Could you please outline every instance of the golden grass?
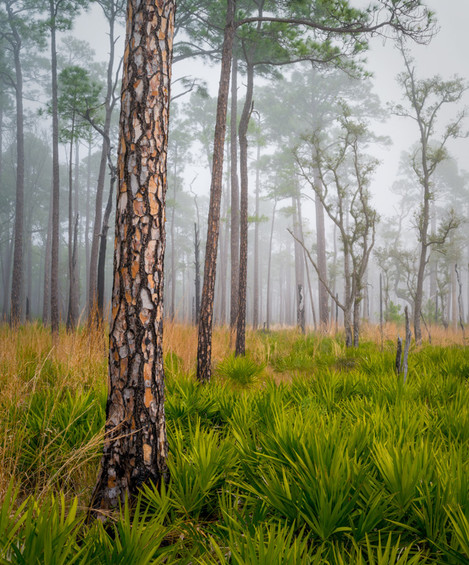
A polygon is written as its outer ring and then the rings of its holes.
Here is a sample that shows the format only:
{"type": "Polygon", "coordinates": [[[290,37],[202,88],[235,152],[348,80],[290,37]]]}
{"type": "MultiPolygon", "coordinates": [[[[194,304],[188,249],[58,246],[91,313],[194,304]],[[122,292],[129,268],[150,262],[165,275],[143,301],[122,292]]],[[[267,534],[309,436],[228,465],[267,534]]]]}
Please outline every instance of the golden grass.
{"type": "MultiPolygon", "coordinates": [[[[0,424],[0,501],[11,477],[15,475],[18,458],[12,447],[15,436],[20,431],[4,424],[11,413],[19,414],[21,409],[28,408],[29,400],[37,389],[56,392],[67,390],[77,392],[92,389],[103,392],[107,378],[107,328],[81,328],[74,332],[68,332],[63,328],[54,344],[49,329],[38,323],[31,323],[12,330],[7,324],[0,325],[0,412],[3,420],[0,424]]],[[[277,380],[288,380],[292,375],[277,375],[269,365],[270,359],[286,352],[302,337],[298,330],[285,328],[277,331],[281,334],[282,351],[277,351],[276,340],[267,340],[261,331],[247,330],[246,347],[250,355],[255,361],[266,365],[266,374],[277,380]]],[[[181,360],[182,370],[188,374],[195,375],[197,347],[197,330],[195,326],[166,321],[164,328],[164,353],[174,353],[181,360]]],[[[70,461],[64,461],[60,468],[62,475],[79,484],[78,490],[93,482],[93,476],[97,467],[97,446],[102,440],[102,433],[92,438],[83,446],[70,454],[70,461]]],[[[396,341],[398,335],[404,336],[404,328],[389,323],[384,325],[382,337],[379,326],[368,324],[362,326],[361,341],[370,341],[380,344],[382,339],[387,346],[396,341]]],[[[231,353],[234,343],[228,327],[217,327],[213,333],[212,358],[214,366],[231,353]]],[[[433,345],[448,346],[469,344],[459,329],[431,326],[430,331],[433,345]]],[[[340,357],[344,356],[343,331],[340,327],[337,340],[332,343],[334,356],[340,357]]],[[[327,332],[317,335],[317,350],[323,338],[336,337],[335,327],[327,332]]],[[[47,477],[43,489],[54,488],[56,477],[47,477]]],[[[428,343],[428,336],[424,329],[424,343],[428,343]]]]}

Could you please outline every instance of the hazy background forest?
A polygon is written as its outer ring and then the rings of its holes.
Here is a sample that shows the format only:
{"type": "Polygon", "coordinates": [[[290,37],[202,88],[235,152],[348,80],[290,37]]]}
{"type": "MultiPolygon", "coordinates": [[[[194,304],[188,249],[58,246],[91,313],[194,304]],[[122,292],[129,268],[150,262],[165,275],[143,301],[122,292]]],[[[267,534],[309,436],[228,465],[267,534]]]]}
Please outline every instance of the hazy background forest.
{"type": "MultiPolygon", "coordinates": [[[[405,43],[402,53],[392,42],[377,38],[350,64],[344,59],[336,67],[304,61],[286,65],[262,63],[276,58],[276,44],[284,50],[299,48],[283,38],[257,47],[253,99],[247,135],[249,182],[248,223],[247,325],[258,327],[343,324],[343,313],[331,297],[344,304],[343,235],[337,221],[340,199],[335,176],[341,177],[345,208],[358,196],[352,190],[362,185],[369,215],[365,246],[369,255],[360,280],[359,317],[373,322],[402,320],[404,305],[415,308],[425,195],[421,166],[422,149],[419,125],[407,88],[409,74],[435,88],[426,100],[437,121],[430,124],[427,149],[431,172],[428,189],[429,226],[424,236],[430,239],[423,284],[422,314],[424,322],[456,326],[469,321],[469,228],[467,222],[469,195],[465,107],[467,37],[462,27],[469,9],[463,0],[443,6],[434,0],[427,3],[435,12],[441,29],[428,46],[405,43]],[[298,286],[302,285],[305,322],[299,321],[298,286]],[[329,288],[321,291],[317,269],[329,288]],[[340,162],[341,151],[352,153],[340,162]],[[314,192],[319,184],[328,191],[314,192]]],[[[16,310],[20,320],[51,319],[51,280],[54,276],[52,204],[54,179],[59,182],[58,247],[58,304],[61,320],[73,326],[86,318],[94,298],[105,313],[108,309],[112,279],[116,160],[125,0],[68,1],[58,11],[55,27],[50,23],[49,7],[38,2],[37,11],[22,12],[23,3],[3,0],[0,5],[1,46],[0,75],[0,252],[2,287],[0,307],[5,321],[16,310]],[[53,115],[58,115],[58,171],[53,168],[53,115]],[[24,201],[18,198],[18,177],[24,173],[24,201]],[[22,219],[21,238],[14,238],[19,206],[22,219]],[[57,62],[50,60],[52,34],[57,42],[57,62]]],[[[191,10],[191,2],[178,3],[171,107],[166,218],[167,242],[165,261],[165,315],[180,322],[196,322],[204,256],[223,14],[210,30],[191,10]]],[[[254,49],[240,39],[236,51],[237,103],[231,106],[225,149],[225,167],[214,316],[217,324],[229,324],[233,281],[239,213],[231,197],[234,136],[229,132],[234,109],[239,123],[245,101],[247,61],[254,49]]],[[[363,208],[340,220],[346,237],[363,237],[363,208]]],[[[217,13],[216,3],[207,2],[207,10],[217,13]]]]}

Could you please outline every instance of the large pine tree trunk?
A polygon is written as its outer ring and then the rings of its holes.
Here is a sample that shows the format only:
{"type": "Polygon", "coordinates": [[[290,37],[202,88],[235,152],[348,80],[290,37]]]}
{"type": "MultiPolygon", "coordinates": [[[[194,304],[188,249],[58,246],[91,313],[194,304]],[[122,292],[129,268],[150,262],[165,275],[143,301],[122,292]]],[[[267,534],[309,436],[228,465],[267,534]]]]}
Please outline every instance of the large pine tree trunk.
{"type": "Polygon", "coordinates": [[[239,193],[238,170],[238,165],[237,106],[237,81],[238,63],[236,53],[233,57],[232,66],[231,101],[230,143],[231,181],[231,248],[231,281],[230,304],[230,326],[233,332],[237,322],[238,311],[239,281],[239,247],[240,243],[239,234],[239,193]]]}
{"type": "Polygon", "coordinates": [[[241,193],[240,206],[240,251],[238,297],[238,312],[236,342],[235,355],[245,355],[246,302],[247,298],[247,273],[248,251],[248,149],[247,132],[252,109],[253,84],[254,74],[254,66],[248,62],[247,67],[247,85],[246,96],[239,126],[240,164],[241,193]]]}
{"type": "Polygon", "coordinates": [[[93,497],[92,508],[102,511],[117,507],[129,494],[135,494],[142,485],[151,481],[157,485],[167,478],[167,446],[164,407],[164,375],[162,345],[163,323],[163,269],[165,242],[165,208],[167,147],[172,49],[175,4],[174,0],[139,1],[129,0],[122,94],[118,172],[119,187],[117,204],[113,294],[109,360],[109,393],[107,407],[106,438],[100,473],[93,497]]]}
{"type": "Polygon", "coordinates": [[[214,149],[207,234],[204,275],[198,333],[197,372],[197,379],[202,382],[208,382],[211,377],[211,353],[214,293],[216,272],[216,262],[218,242],[223,170],[224,148],[224,143],[226,128],[226,121],[230,76],[232,49],[234,33],[234,16],[235,0],[228,0],[222,59],[221,72],[218,96],[216,124],[214,139],[214,149]]]}

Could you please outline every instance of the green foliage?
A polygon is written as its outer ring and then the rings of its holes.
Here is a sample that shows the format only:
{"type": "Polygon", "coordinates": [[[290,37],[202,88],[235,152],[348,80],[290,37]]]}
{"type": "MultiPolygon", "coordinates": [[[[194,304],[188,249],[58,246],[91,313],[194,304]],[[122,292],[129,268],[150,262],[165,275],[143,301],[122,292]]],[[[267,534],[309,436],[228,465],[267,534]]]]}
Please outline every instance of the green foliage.
{"type": "Polygon", "coordinates": [[[216,375],[228,380],[233,384],[243,387],[251,385],[255,383],[262,373],[264,367],[253,360],[248,356],[233,356],[228,357],[218,364],[216,368],[216,375]]]}
{"type": "MultiPolygon", "coordinates": [[[[429,346],[410,352],[408,380],[405,385],[394,376],[394,343],[385,344],[383,353],[376,344],[366,343],[350,352],[333,339],[284,332],[259,334],[256,355],[239,367],[254,367],[256,376],[239,390],[241,377],[219,376],[204,387],[184,372],[182,360],[172,353],[165,357],[170,480],[168,484],[144,486],[142,496],[119,510],[105,522],[85,523],[84,518],[101,450],[101,431],[104,421],[105,390],[101,380],[89,387],[66,380],[62,386],[53,387],[67,368],[35,352],[31,343],[23,348],[25,366],[19,366],[19,384],[31,387],[25,398],[2,399],[6,416],[0,424],[4,444],[13,446],[15,462],[2,458],[17,480],[6,487],[0,512],[0,563],[144,564],[149,563],[308,563],[398,565],[425,563],[432,565],[463,565],[469,562],[469,447],[467,367],[468,349],[429,346]],[[281,358],[289,359],[282,367],[289,367],[306,357],[310,368],[281,371],[281,358]],[[274,373],[276,380],[263,378],[261,370],[274,373]],[[90,477],[78,480],[88,464],[90,477]]],[[[219,365],[231,368],[238,360],[230,357],[219,365]]]]}

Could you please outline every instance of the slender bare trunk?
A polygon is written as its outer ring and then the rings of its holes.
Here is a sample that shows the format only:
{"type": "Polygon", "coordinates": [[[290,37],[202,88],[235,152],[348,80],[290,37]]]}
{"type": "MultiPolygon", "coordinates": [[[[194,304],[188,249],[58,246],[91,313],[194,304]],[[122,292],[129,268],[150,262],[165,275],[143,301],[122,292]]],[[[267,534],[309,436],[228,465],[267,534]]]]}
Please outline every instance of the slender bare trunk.
{"type": "Polygon", "coordinates": [[[109,57],[107,69],[107,86],[105,100],[105,116],[103,128],[103,138],[101,156],[96,192],[94,224],[92,238],[89,267],[89,287],[88,312],[91,313],[97,305],[97,290],[98,280],[97,280],[100,237],[102,232],[103,196],[106,171],[110,149],[110,137],[111,120],[115,102],[113,98],[114,84],[115,39],[114,35],[115,13],[108,18],[109,26],[109,57]]]}
{"type": "Polygon", "coordinates": [[[259,141],[257,145],[256,164],[255,197],[255,214],[254,243],[254,257],[253,280],[253,329],[257,330],[259,323],[259,308],[260,304],[259,297],[259,251],[259,225],[260,203],[260,145],[259,141]]]}
{"type": "Polygon", "coordinates": [[[57,62],[56,39],[56,29],[54,0],[49,0],[50,13],[51,53],[52,95],[52,154],[53,166],[52,175],[52,231],[51,254],[51,328],[53,335],[57,335],[59,330],[60,315],[59,308],[59,282],[58,278],[59,268],[59,230],[60,226],[59,217],[60,182],[59,175],[59,140],[57,86],[57,62]]]}
{"type": "Polygon", "coordinates": [[[248,151],[247,132],[252,109],[254,69],[253,65],[248,62],[247,67],[247,88],[245,101],[239,127],[240,161],[241,194],[240,209],[240,254],[238,296],[238,312],[236,342],[235,353],[237,356],[245,354],[246,303],[247,295],[248,230],[248,151]]]}
{"type": "Polygon", "coordinates": [[[239,259],[239,247],[240,243],[239,232],[239,197],[238,164],[237,107],[237,80],[238,62],[235,54],[232,61],[231,105],[230,131],[231,175],[231,248],[231,282],[230,305],[230,326],[233,332],[237,322],[238,311],[239,259]]]}
{"type": "Polygon", "coordinates": [[[273,238],[277,201],[275,198],[272,214],[271,229],[270,233],[269,246],[268,258],[267,281],[266,304],[266,328],[269,332],[271,321],[271,272],[272,254],[273,238]]]}
{"type": "Polygon", "coordinates": [[[52,231],[52,201],[53,195],[51,190],[49,207],[46,240],[45,244],[44,265],[43,299],[42,316],[42,320],[44,325],[48,324],[50,320],[50,307],[51,303],[50,290],[51,262],[51,253],[52,231]]]}
{"type": "Polygon", "coordinates": [[[214,150],[208,222],[203,286],[198,334],[197,379],[202,382],[208,382],[211,377],[211,354],[214,292],[216,272],[216,262],[218,242],[223,170],[224,148],[224,143],[226,128],[226,121],[230,76],[232,49],[234,33],[234,16],[235,0],[228,0],[226,23],[222,56],[221,72],[218,96],[216,125],[214,139],[214,150]]]}
{"type": "Polygon", "coordinates": [[[114,187],[116,180],[116,171],[113,167],[110,173],[110,185],[108,198],[103,218],[101,238],[100,241],[98,261],[97,283],[97,305],[99,318],[103,320],[104,308],[105,280],[105,270],[107,241],[107,235],[109,227],[109,221],[112,208],[114,187]]]}
{"type": "MultiPolygon", "coordinates": [[[[16,115],[16,190],[15,213],[13,267],[11,293],[11,324],[18,324],[21,320],[21,300],[23,285],[23,241],[24,219],[24,162],[25,158],[24,147],[24,123],[23,100],[23,77],[20,56],[21,44],[21,40],[15,26],[12,24],[12,32],[14,36],[13,55],[14,53],[15,79],[16,115]]],[[[9,9],[9,17],[12,17],[9,9]]]]}

